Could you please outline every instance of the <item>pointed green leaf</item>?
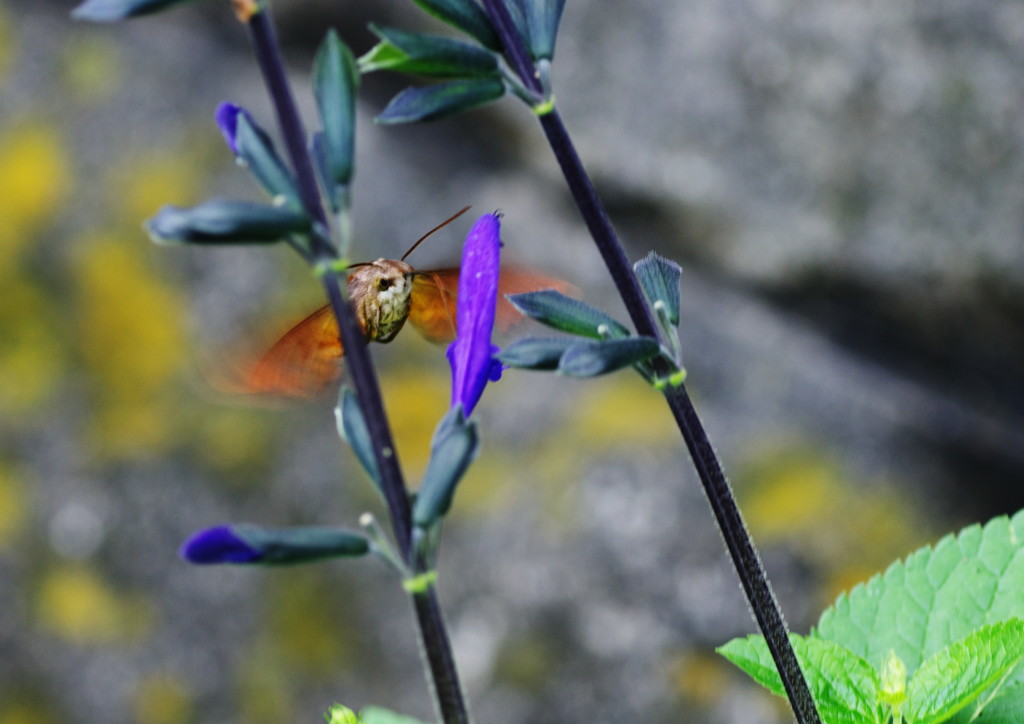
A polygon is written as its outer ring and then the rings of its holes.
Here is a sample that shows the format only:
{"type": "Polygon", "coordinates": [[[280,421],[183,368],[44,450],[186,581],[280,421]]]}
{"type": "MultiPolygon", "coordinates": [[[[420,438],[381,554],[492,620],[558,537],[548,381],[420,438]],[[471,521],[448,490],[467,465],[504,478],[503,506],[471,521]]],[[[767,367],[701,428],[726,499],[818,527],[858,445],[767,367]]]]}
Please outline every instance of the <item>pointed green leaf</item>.
{"type": "Polygon", "coordinates": [[[980,716],[973,720],[961,713],[953,721],[960,724],[962,715],[963,724],[973,721],[977,724],[1019,724],[1024,721],[1024,684],[1016,684],[1002,688],[999,693],[984,709],[980,716]]]}
{"type": "Polygon", "coordinates": [[[607,337],[622,338],[629,336],[629,330],[619,322],[602,311],[585,303],[554,290],[550,289],[520,294],[508,295],[507,299],[522,313],[552,328],[579,335],[600,339],[607,337]]]}
{"type": "Polygon", "coordinates": [[[906,703],[904,711],[908,720],[917,724],[936,724],[945,721],[994,684],[1005,678],[1024,656],[1024,620],[1013,619],[983,627],[926,659],[914,673],[908,685],[906,703]]]}
{"type": "Polygon", "coordinates": [[[191,0],[86,0],[72,11],[72,17],[76,19],[97,22],[109,22],[160,12],[174,5],[181,4],[191,0]]]}
{"type": "Polygon", "coordinates": [[[500,79],[488,78],[473,79],[453,81],[420,88],[408,88],[395,96],[376,120],[382,123],[406,123],[433,120],[479,106],[501,97],[505,92],[505,85],[500,79]]]}
{"type": "Polygon", "coordinates": [[[543,370],[553,370],[557,369],[562,356],[571,347],[579,343],[572,337],[548,338],[529,337],[520,339],[501,350],[497,358],[504,364],[510,367],[543,370]]]}
{"type": "MultiPolygon", "coordinates": [[[[790,640],[823,721],[829,724],[880,724],[883,720],[881,710],[877,703],[879,683],[878,674],[870,664],[843,647],[816,637],[803,637],[791,633],[790,640]]],[[[785,697],[785,690],[763,636],[757,636],[734,639],[716,650],[774,694],[785,697]]]]}
{"type": "Polygon", "coordinates": [[[651,251],[646,257],[634,265],[634,269],[646,297],[652,308],[659,302],[663,305],[668,320],[674,326],[679,325],[680,311],[680,299],[679,284],[681,273],[681,266],[651,251]]]}
{"type": "Polygon", "coordinates": [[[186,208],[168,205],[161,208],[155,216],[146,222],[145,227],[153,240],[159,243],[193,243],[197,244],[270,243],[279,241],[291,234],[309,232],[312,223],[304,213],[250,202],[223,200],[212,200],[194,207],[186,208]]]}
{"type": "Polygon", "coordinates": [[[325,716],[327,724],[361,724],[360,718],[350,709],[339,704],[333,704],[325,716]]]}
{"type": "Polygon", "coordinates": [[[399,714],[383,708],[374,706],[365,708],[360,713],[362,724],[425,724],[420,720],[399,714]]]}
{"type": "Polygon", "coordinates": [[[455,489],[478,452],[479,440],[475,422],[466,422],[461,405],[456,405],[440,422],[432,443],[431,456],[413,507],[413,521],[415,525],[425,528],[429,527],[447,513],[451,505],[455,489]]]}
{"type": "Polygon", "coordinates": [[[438,36],[407,32],[391,28],[383,28],[371,24],[370,29],[381,39],[380,43],[359,59],[359,72],[366,73],[378,70],[389,70],[434,77],[464,78],[486,76],[499,77],[499,69],[497,55],[476,45],[438,36]]]}
{"type": "Polygon", "coordinates": [[[369,552],[368,540],[360,534],[338,528],[315,527],[270,528],[246,524],[238,524],[231,527],[235,535],[263,555],[260,563],[270,565],[304,563],[334,557],[357,557],[369,552]]]}
{"type": "Polygon", "coordinates": [[[359,78],[355,61],[350,50],[339,38],[335,31],[331,30],[321,45],[314,60],[312,81],[318,109],[323,127],[323,139],[320,150],[333,185],[345,186],[351,182],[354,160],[355,100],[359,78]]]}
{"type": "Polygon", "coordinates": [[[236,122],[236,133],[235,140],[238,156],[250,170],[260,184],[272,197],[284,199],[293,210],[300,211],[302,207],[293,176],[278,156],[269,135],[261,128],[249,120],[248,113],[239,113],[236,122]]]}
{"type": "Polygon", "coordinates": [[[840,644],[879,666],[889,650],[893,648],[906,665],[911,677],[922,661],[984,625],[1014,618],[1024,618],[1024,511],[1011,518],[998,517],[983,526],[975,525],[942,539],[933,547],[926,547],[893,564],[883,573],[839,596],[834,605],[823,613],[815,630],[816,634],[840,644]]]}
{"type": "Polygon", "coordinates": [[[561,374],[577,377],[588,377],[604,374],[651,359],[660,353],[661,347],[657,340],[647,337],[630,337],[623,339],[613,339],[578,343],[569,348],[561,357],[557,370],[561,374]]]}
{"type": "Polygon", "coordinates": [[[501,43],[485,10],[473,0],[413,0],[425,12],[446,23],[461,30],[476,39],[487,48],[497,51],[501,50],[501,43]]]}
{"type": "Polygon", "coordinates": [[[335,416],[338,433],[350,446],[362,466],[376,486],[380,487],[380,479],[371,437],[359,404],[357,396],[347,385],[343,385],[340,391],[338,403],[335,408],[335,416]]]}

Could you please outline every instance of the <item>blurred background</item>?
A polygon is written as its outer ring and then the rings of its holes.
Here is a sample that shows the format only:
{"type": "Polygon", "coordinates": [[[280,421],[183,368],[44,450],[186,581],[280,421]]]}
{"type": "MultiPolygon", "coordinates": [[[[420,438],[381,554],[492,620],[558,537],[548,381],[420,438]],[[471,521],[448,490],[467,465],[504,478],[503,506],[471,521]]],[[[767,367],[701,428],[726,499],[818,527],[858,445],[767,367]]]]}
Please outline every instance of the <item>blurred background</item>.
{"type": "MultiPolygon", "coordinates": [[[[567,3],[553,79],[561,109],[633,259],[653,249],[684,264],[682,333],[689,388],[737,492],[791,627],[804,634],[838,593],[945,532],[1021,508],[1024,444],[1024,6],[1014,0],[874,2],[588,0],[567,3]]],[[[334,429],[331,400],[278,410],[213,396],[199,371],[237,344],[267,342],[320,303],[318,284],[286,249],[180,249],[151,245],[140,225],[164,203],[191,204],[208,197],[261,198],[225,148],[211,117],[222,99],[246,105],[268,129],[274,126],[244,35],[225,2],[203,2],[113,27],[72,24],[68,1],[2,0],[0,15],[0,724],[316,722],[333,700],[357,708],[373,703],[430,719],[410,611],[396,580],[373,560],[280,570],[190,568],[176,548],[195,529],[229,521],[355,525],[360,513],[381,507],[334,429]]],[[[755,628],[677,433],[660,398],[629,373],[586,382],[509,372],[478,407],[485,448],[460,490],[445,536],[439,586],[473,709],[479,722],[694,722],[752,724],[789,721],[785,706],[746,682],[712,648],[755,628]]],[[[377,76],[365,79],[359,112],[355,221],[361,258],[399,257],[414,239],[462,206],[504,211],[505,258],[569,280],[592,302],[626,318],[534,121],[515,100],[423,127],[376,127],[371,119],[407,79],[377,76]]],[[[444,351],[404,331],[392,345],[373,347],[405,471],[416,481],[450,392],[444,351]]],[[[361,54],[372,45],[366,22],[437,31],[438,26],[401,0],[279,0],[274,8],[308,123],[313,121],[306,80],[314,49],[330,24],[361,54]]],[[[472,214],[432,238],[409,260],[422,269],[455,261],[472,214]]]]}

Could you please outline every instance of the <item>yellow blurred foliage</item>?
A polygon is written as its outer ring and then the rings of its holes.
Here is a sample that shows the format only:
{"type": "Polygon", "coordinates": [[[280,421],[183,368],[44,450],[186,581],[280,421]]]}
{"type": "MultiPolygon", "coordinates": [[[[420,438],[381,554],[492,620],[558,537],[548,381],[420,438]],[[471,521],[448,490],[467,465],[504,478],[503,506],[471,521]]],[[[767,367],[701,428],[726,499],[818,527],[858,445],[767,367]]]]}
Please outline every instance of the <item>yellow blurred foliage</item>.
{"type": "Polygon", "coordinates": [[[81,351],[85,365],[95,382],[95,396],[99,408],[94,418],[94,433],[102,450],[112,455],[131,455],[161,449],[172,441],[176,407],[181,401],[177,391],[187,355],[185,344],[183,301],[174,289],[157,275],[146,261],[147,247],[138,240],[101,239],[80,242],[88,250],[78,261],[76,269],[78,301],[76,306],[81,351]]]}
{"type": "Polygon", "coordinates": [[[63,85],[77,100],[93,103],[102,101],[110,97],[120,84],[122,62],[118,46],[105,38],[98,36],[74,35],[62,50],[61,67],[63,85]]]}
{"type": "Polygon", "coordinates": [[[12,418],[25,415],[29,410],[43,401],[54,391],[65,367],[65,325],[58,322],[52,300],[42,289],[24,280],[12,278],[4,281],[4,302],[0,307],[0,407],[12,418]]]}
{"type": "Polygon", "coordinates": [[[55,720],[54,716],[35,704],[16,703],[6,707],[0,711],[0,724],[53,724],[55,720]]]}
{"type": "Polygon", "coordinates": [[[140,599],[118,594],[104,583],[96,572],[83,566],[61,566],[45,574],[39,588],[37,610],[42,628],[73,642],[83,644],[99,644],[130,640],[141,635],[148,625],[149,610],[140,599]]]}
{"type": "Polygon", "coordinates": [[[652,391],[638,376],[624,373],[589,384],[580,398],[580,403],[567,411],[563,433],[575,440],[566,447],[596,450],[606,449],[619,450],[626,448],[652,448],[674,443],[679,439],[677,430],[662,396],[652,391]]]}
{"type": "MultiPolygon", "coordinates": [[[[145,155],[128,154],[110,169],[107,185],[109,199],[108,206],[113,210],[116,222],[126,228],[139,229],[145,219],[151,218],[164,204],[185,205],[194,203],[201,189],[203,162],[194,149],[145,153],[145,155]]],[[[140,243],[143,238],[141,234],[132,243],[140,243]]]]}
{"type": "MultiPolygon", "coordinates": [[[[224,474],[248,472],[268,464],[276,451],[274,433],[277,428],[276,420],[258,410],[211,406],[202,409],[202,414],[190,425],[195,432],[191,439],[199,456],[212,470],[224,474]]],[[[248,484],[258,482],[259,478],[243,476],[234,479],[235,483],[243,480],[248,484]]]]}
{"type": "Polygon", "coordinates": [[[0,463],[0,549],[12,545],[15,538],[22,529],[25,521],[29,503],[26,486],[20,473],[12,466],[0,463]]]}
{"type": "Polygon", "coordinates": [[[420,366],[404,366],[387,372],[382,376],[381,387],[394,438],[403,468],[410,484],[415,485],[424,472],[430,453],[430,443],[437,424],[448,411],[450,403],[450,382],[446,376],[420,366]]]}
{"type": "Polygon", "coordinates": [[[69,170],[66,161],[66,152],[55,128],[38,118],[27,118],[7,130],[0,137],[0,243],[0,276],[7,276],[13,268],[21,252],[31,244],[40,228],[47,221],[59,213],[59,205],[68,189],[69,170]]]}
{"type": "Polygon", "coordinates": [[[673,689],[689,702],[706,709],[714,706],[728,690],[731,675],[730,666],[723,658],[708,652],[696,651],[694,652],[683,652],[668,662],[668,670],[673,689]]]}
{"type": "Polygon", "coordinates": [[[166,674],[152,674],[139,681],[134,696],[135,721],[139,724],[183,724],[191,720],[193,712],[193,696],[186,682],[178,677],[166,674]]]}
{"type": "Polygon", "coordinates": [[[287,665],[267,646],[261,646],[244,657],[237,669],[238,698],[241,712],[240,720],[252,724],[278,724],[289,721],[293,707],[288,679],[287,665]]]}

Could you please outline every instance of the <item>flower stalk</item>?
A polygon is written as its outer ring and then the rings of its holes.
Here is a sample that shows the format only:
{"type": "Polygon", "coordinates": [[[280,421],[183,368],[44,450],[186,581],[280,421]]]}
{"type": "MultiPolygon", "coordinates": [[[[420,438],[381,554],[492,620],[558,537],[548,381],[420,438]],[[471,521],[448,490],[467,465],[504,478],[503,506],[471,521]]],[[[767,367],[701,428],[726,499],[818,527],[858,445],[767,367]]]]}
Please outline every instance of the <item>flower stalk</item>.
{"type": "MultiPolygon", "coordinates": [[[[820,724],[820,718],[791,644],[781,610],[773,594],[763,565],[746,528],[731,488],[684,385],[680,383],[664,387],[663,392],[685,442],[757,622],[765,637],[799,724],[820,724]]],[[[537,116],[583,219],[613,279],[639,335],[661,339],[658,327],[605,209],[556,109],[552,107],[537,116]]],[[[528,88],[540,93],[541,84],[503,0],[483,0],[503,45],[506,58],[528,88]]],[[[665,378],[672,372],[665,361],[657,359],[651,362],[656,375],[665,378]]]]}

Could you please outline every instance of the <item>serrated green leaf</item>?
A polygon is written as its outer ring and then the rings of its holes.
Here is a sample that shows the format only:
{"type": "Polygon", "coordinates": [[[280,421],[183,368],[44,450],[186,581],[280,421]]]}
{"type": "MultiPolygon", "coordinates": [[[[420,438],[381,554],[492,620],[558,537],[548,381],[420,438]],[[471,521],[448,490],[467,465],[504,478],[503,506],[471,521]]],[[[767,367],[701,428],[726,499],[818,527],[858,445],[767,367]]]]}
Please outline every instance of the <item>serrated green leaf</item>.
{"type": "MultiPolygon", "coordinates": [[[[822,719],[829,724],[880,724],[884,719],[877,701],[879,683],[878,674],[870,664],[842,646],[813,636],[805,637],[790,633],[790,640],[822,719]]],[[[785,690],[763,636],[756,635],[732,640],[716,650],[774,694],[785,697],[785,690]]]]}
{"type": "Polygon", "coordinates": [[[336,426],[339,434],[350,446],[362,466],[376,486],[380,488],[380,479],[371,437],[355,393],[347,385],[343,385],[340,391],[338,404],[335,409],[336,426]]]}
{"type": "Polygon", "coordinates": [[[450,25],[459,29],[478,40],[484,46],[492,50],[499,51],[501,47],[501,43],[486,12],[473,0],[412,0],[423,10],[434,17],[450,25]]]}
{"type": "Polygon", "coordinates": [[[606,337],[617,338],[629,337],[629,330],[623,325],[603,311],[555,290],[548,290],[509,295],[506,298],[522,313],[552,328],[578,335],[601,339],[606,337]]]}
{"type": "Polygon", "coordinates": [[[1024,621],[1017,618],[983,627],[931,656],[920,665],[909,682],[904,711],[908,720],[917,724],[936,724],[945,721],[994,684],[1005,678],[1024,655],[1024,621]]]}
{"type": "Polygon", "coordinates": [[[520,339],[501,350],[497,358],[504,364],[510,367],[540,370],[556,370],[563,354],[571,347],[578,344],[578,340],[571,337],[547,338],[530,337],[520,339]]]}
{"type": "Polygon", "coordinates": [[[378,122],[391,124],[417,122],[436,119],[479,106],[501,97],[506,92],[503,80],[492,78],[478,78],[453,81],[420,88],[408,88],[394,97],[385,109],[377,118],[378,122]]]}
{"type": "Polygon", "coordinates": [[[333,186],[345,186],[351,182],[354,160],[355,100],[359,78],[355,61],[350,50],[339,38],[335,30],[330,30],[319,48],[314,61],[312,79],[314,93],[323,128],[322,142],[320,150],[333,187],[327,190],[335,196],[333,186]]]}
{"type": "Polygon", "coordinates": [[[372,706],[363,709],[360,713],[362,724],[426,724],[420,720],[393,712],[384,708],[372,706]]]}
{"type": "MultiPolygon", "coordinates": [[[[1024,721],[1024,684],[1018,684],[1002,688],[997,697],[992,699],[977,718],[973,720],[976,724],[1019,724],[1024,721]]],[[[951,721],[957,724],[966,724],[972,720],[969,712],[963,712],[951,721]]]]}
{"type": "Polygon", "coordinates": [[[674,326],[679,324],[680,312],[680,299],[679,284],[681,273],[681,266],[651,251],[646,257],[634,265],[638,280],[649,303],[653,307],[659,302],[664,306],[668,321],[674,326]]]}
{"type": "Polygon", "coordinates": [[[186,208],[168,205],[160,209],[156,215],[145,223],[145,227],[153,240],[159,243],[227,244],[247,244],[274,243],[282,240],[291,234],[307,232],[311,227],[311,221],[304,213],[252,202],[223,200],[212,200],[194,207],[186,208]]]}
{"type": "Polygon", "coordinates": [[[71,14],[74,19],[96,22],[108,22],[160,12],[171,7],[192,0],[87,0],[74,9],[71,14]]]}
{"type": "Polygon", "coordinates": [[[447,513],[450,508],[456,487],[475,458],[479,448],[479,438],[475,422],[465,420],[461,404],[451,409],[439,424],[431,448],[431,455],[414,504],[412,516],[414,525],[428,528],[447,513]]]}
{"type": "Polygon", "coordinates": [[[650,359],[660,354],[661,346],[657,340],[647,337],[631,337],[623,339],[612,339],[587,342],[579,342],[569,348],[561,357],[557,370],[561,374],[577,377],[590,377],[609,373],[650,359]]]}
{"type": "Polygon", "coordinates": [[[371,24],[370,28],[382,41],[358,60],[360,72],[366,73],[378,70],[390,70],[433,77],[463,78],[488,76],[499,77],[499,69],[497,55],[476,45],[438,36],[407,32],[396,29],[379,27],[371,24]]]}
{"type": "Polygon", "coordinates": [[[911,676],[923,660],[985,625],[1013,618],[1024,618],[1024,511],[1009,519],[1004,516],[994,519],[984,526],[975,525],[943,538],[933,547],[926,547],[891,565],[886,571],[838,598],[834,605],[823,613],[814,631],[819,636],[838,643],[879,666],[891,647],[904,662],[911,676]]]}

